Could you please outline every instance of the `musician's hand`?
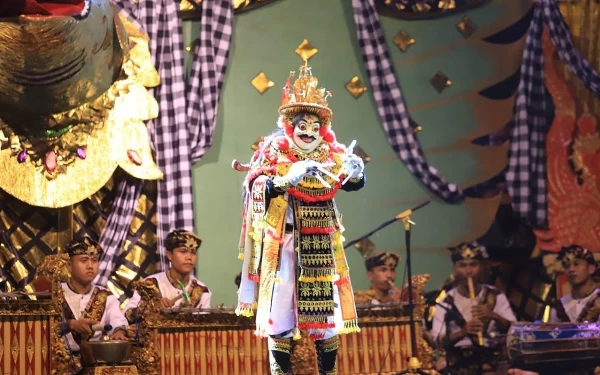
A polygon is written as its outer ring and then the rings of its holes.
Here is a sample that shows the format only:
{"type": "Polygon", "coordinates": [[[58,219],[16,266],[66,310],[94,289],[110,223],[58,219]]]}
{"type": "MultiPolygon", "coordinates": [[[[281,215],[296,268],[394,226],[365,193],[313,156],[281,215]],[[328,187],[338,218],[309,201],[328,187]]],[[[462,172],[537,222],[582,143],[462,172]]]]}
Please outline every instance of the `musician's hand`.
{"type": "Polygon", "coordinates": [[[169,308],[173,307],[173,302],[168,298],[162,298],[161,301],[161,307],[164,308],[169,308]]]}
{"type": "Polygon", "coordinates": [[[109,336],[110,340],[115,340],[126,341],[127,339],[127,338],[124,331],[121,329],[118,330],[114,332],[109,336]]]}
{"type": "Polygon", "coordinates": [[[482,332],[483,327],[483,323],[478,319],[476,318],[467,322],[466,323],[464,327],[464,331],[469,335],[477,335],[482,332]]]}
{"type": "Polygon", "coordinates": [[[70,331],[75,332],[81,334],[88,334],[88,335],[92,334],[91,326],[100,322],[94,320],[88,319],[79,319],[77,320],[70,320],[68,323],[68,327],[70,331]]]}
{"type": "Polygon", "coordinates": [[[476,305],[472,307],[472,315],[474,318],[481,319],[493,319],[495,315],[492,309],[487,305],[476,305]]]}
{"type": "Polygon", "coordinates": [[[509,369],[507,373],[509,375],[539,375],[539,373],[535,372],[528,371],[517,369],[509,369]]]}

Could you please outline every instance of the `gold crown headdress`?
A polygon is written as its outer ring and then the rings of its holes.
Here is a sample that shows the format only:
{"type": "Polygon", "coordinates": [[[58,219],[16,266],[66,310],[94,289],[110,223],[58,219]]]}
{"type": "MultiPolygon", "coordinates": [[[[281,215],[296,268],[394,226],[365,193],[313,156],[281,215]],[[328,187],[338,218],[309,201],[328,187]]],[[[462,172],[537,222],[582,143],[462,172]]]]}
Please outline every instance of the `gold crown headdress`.
{"type": "Polygon", "coordinates": [[[400,258],[397,254],[389,252],[377,252],[366,259],[365,264],[367,271],[369,271],[376,267],[381,266],[386,266],[391,269],[395,269],[397,266],[400,258]]]}
{"type": "Polygon", "coordinates": [[[202,243],[202,239],[194,233],[190,231],[186,231],[174,230],[167,235],[165,242],[165,246],[168,251],[171,251],[176,248],[181,247],[196,250],[200,247],[202,243]]]}
{"type": "Polygon", "coordinates": [[[454,247],[449,248],[451,255],[452,262],[456,262],[462,260],[476,259],[479,260],[487,259],[488,255],[485,247],[481,245],[476,241],[474,241],[467,243],[462,243],[454,247]]]}
{"type": "Polygon", "coordinates": [[[593,253],[587,249],[581,246],[577,245],[573,245],[562,248],[558,255],[558,259],[563,265],[563,267],[567,267],[574,259],[581,259],[586,261],[591,264],[596,264],[596,262],[593,253]]]}
{"type": "Polygon", "coordinates": [[[309,67],[306,60],[304,66],[299,67],[299,75],[293,85],[290,84],[291,78],[296,73],[291,71],[286,84],[283,90],[281,104],[279,109],[279,113],[291,121],[294,115],[301,113],[311,113],[319,116],[324,125],[329,125],[332,115],[332,111],[328,107],[327,98],[333,95],[324,88],[318,88],[318,79],[312,75],[311,67],[309,67]]]}
{"type": "Polygon", "coordinates": [[[80,239],[75,239],[70,242],[66,247],[66,251],[70,258],[79,255],[96,256],[100,256],[103,254],[103,250],[99,244],[94,240],[86,236],[80,239]]]}

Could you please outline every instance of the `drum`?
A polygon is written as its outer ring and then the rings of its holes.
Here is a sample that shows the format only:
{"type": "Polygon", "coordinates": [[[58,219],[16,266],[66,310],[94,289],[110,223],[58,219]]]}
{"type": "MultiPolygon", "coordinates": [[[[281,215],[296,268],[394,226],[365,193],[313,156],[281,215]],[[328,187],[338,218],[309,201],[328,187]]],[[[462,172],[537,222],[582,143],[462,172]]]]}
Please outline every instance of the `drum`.
{"type": "Polygon", "coordinates": [[[507,337],[507,349],[509,359],[514,367],[524,368],[539,371],[561,367],[570,369],[592,367],[600,363],[600,324],[596,323],[584,324],[560,323],[553,324],[521,323],[515,323],[510,328],[507,337]]]}

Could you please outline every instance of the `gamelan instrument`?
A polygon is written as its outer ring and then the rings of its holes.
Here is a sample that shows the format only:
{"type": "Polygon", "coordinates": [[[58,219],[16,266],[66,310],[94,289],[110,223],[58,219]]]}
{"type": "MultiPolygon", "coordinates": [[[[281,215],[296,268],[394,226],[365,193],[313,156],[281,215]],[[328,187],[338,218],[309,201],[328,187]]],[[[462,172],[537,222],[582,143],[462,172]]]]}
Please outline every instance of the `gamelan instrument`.
{"type": "Polygon", "coordinates": [[[509,359],[513,366],[538,372],[550,369],[556,371],[558,367],[563,367],[567,370],[572,370],[576,368],[592,368],[600,364],[600,324],[596,323],[583,324],[561,323],[515,323],[510,327],[507,337],[507,349],[509,359]]]}

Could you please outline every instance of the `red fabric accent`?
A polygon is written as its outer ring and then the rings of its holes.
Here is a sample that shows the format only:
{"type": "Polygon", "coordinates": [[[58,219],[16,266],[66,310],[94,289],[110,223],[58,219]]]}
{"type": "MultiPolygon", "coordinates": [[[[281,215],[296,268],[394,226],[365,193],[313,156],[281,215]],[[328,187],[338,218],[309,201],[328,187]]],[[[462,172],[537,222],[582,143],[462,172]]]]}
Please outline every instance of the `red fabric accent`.
{"type": "Polygon", "coordinates": [[[269,324],[273,324],[273,320],[271,319],[269,319],[269,324]]]}
{"type": "Polygon", "coordinates": [[[285,123],[284,121],[284,130],[285,134],[289,137],[291,137],[293,136],[294,126],[290,123],[286,121],[285,123]]]}
{"type": "Polygon", "coordinates": [[[290,146],[288,141],[287,138],[281,137],[276,140],[276,146],[279,150],[284,151],[288,150],[290,146]]]}
{"type": "Polygon", "coordinates": [[[307,228],[301,228],[300,232],[303,234],[330,234],[335,232],[337,228],[331,227],[323,227],[325,228],[317,227],[309,227],[307,228]]]}
{"type": "Polygon", "coordinates": [[[301,330],[306,329],[322,329],[335,328],[335,324],[333,323],[319,323],[314,322],[310,323],[299,323],[297,327],[301,330]]]}
{"type": "Polygon", "coordinates": [[[309,338],[312,340],[320,340],[324,339],[325,335],[325,333],[321,333],[317,334],[311,333],[313,334],[309,334],[309,338]]]}
{"type": "Polygon", "coordinates": [[[339,286],[347,284],[350,282],[350,278],[348,277],[342,277],[340,278],[333,283],[338,286],[339,286]]]}
{"type": "Polygon", "coordinates": [[[249,187],[249,183],[259,176],[263,174],[268,175],[272,175],[276,173],[276,167],[262,167],[248,174],[245,180],[245,185],[249,187]]]}
{"type": "Polygon", "coordinates": [[[249,274],[248,277],[248,279],[254,282],[260,282],[260,275],[256,274],[249,274]]]}
{"type": "Polygon", "coordinates": [[[55,0],[51,1],[37,0],[11,0],[0,2],[0,17],[15,17],[21,15],[60,16],[70,16],[79,14],[83,11],[85,4],[84,0],[55,0]]]}
{"type": "Polygon", "coordinates": [[[331,131],[329,126],[322,126],[319,131],[320,134],[327,143],[331,143],[335,141],[335,136],[333,132],[331,131]]]}

